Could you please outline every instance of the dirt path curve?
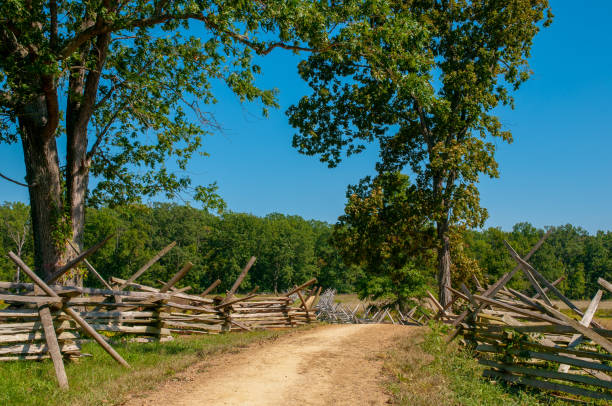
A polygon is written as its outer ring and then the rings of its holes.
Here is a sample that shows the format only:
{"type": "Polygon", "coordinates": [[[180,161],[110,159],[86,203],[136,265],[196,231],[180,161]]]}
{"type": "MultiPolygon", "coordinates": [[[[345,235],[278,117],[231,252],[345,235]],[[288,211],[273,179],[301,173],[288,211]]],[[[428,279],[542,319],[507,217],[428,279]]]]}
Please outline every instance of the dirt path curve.
{"type": "Polygon", "coordinates": [[[200,405],[283,405],[287,404],[308,405],[383,405],[389,400],[381,385],[382,353],[400,337],[413,334],[418,330],[407,326],[385,325],[335,325],[321,327],[301,333],[281,337],[273,342],[233,354],[224,355],[206,361],[208,368],[202,371],[204,364],[194,366],[180,375],[180,381],[166,383],[159,390],[139,399],[134,398],[126,404],[130,406],[155,405],[179,405],[183,406],[200,405]]]}

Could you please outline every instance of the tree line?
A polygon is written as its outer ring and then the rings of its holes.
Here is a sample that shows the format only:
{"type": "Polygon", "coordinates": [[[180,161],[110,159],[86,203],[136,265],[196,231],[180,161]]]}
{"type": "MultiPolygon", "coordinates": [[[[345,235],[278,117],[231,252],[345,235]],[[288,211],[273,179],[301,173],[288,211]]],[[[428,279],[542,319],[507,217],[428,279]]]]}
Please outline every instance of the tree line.
{"type": "MultiPolygon", "coordinates": [[[[532,257],[529,262],[551,282],[562,277],[566,278],[558,285],[562,293],[571,298],[578,299],[592,298],[598,288],[597,279],[601,277],[607,280],[612,280],[612,231],[598,231],[594,234],[590,234],[583,228],[568,224],[554,228],[545,242],[532,257]]],[[[515,224],[511,231],[505,232],[498,228],[489,228],[481,232],[473,231],[466,233],[464,243],[470,255],[476,259],[483,273],[490,275],[490,280],[498,279],[501,275],[514,267],[515,263],[508,254],[503,242],[506,239],[520,254],[525,255],[546,231],[538,228],[526,222],[515,224]]],[[[524,278],[514,278],[509,285],[518,289],[529,289],[529,282],[524,278]]]]}
{"type": "MultiPolygon", "coordinates": [[[[91,257],[91,262],[105,279],[112,277],[127,278],[157,252],[174,240],[178,244],[138,280],[143,283],[154,285],[167,280],[188,260],[195,264],[182,283],[193,287],[194,291],[202,291],[218,278],[222,281],[218,293],[228,289],[252,255],[258,258],[241,288],[249,290],[257,286],[264,292],[281,292],[312,277],[317,277],[321,286],[334,288],[341,292],[357,292],[363,297],[403,302],[410,297],[422,295],[426,289],[435,290],[436,280],[435,249],[424,249],[420,257],[404,259],[396,252],[379,243],[369,252],[361,252],[346,239],[346,226],[340,222],[334,226],[325,222],[276,213],[261,217],[244,213],[226,213],[216,216],[202,209],[167,203],[158,203],[151,205],[124,205],[115,207],[87,208],[85,228],[85,247],[91,246],[110,234],[115,235],[103,248],[91,257]],[[373,258],[369,263],[358,255],[367,255],[373,258]]],[[[551,281],[565,277],[559,288],[567,296],[578,299],[591,297],[597,289],[597,277],[612,279],[612,231],[589,234],[584,228],[568,225],[554,228],[547,241],[529,261],[551,281]]],[[[484,282],[493,282],[515,266],[504,245],[505,239],[520,253],[525,254],[547,231],[525,222],[516,224],[510,232],[493,227],[482,230],[467,230],[454,237],[461,251],[453,254],[453,278],[457,286],[461,281],[473,286],[472,274],[484,282]]],[[[16,268],[5,255],[10,250],[19,253],[28,264],[33,262],[33,242],[27,205],[17,202],[0,205],[0,280],[17,280],[16,268]]],[[[525,279],[515,277],[509,285],[522,291],[531,288],[525,279]]],[[[100,282],[83,268],[78,271],[85,273],[85,286],[101,287],[100,282]]],[[[414,241],[404,242],[421,247],[424,236],[414,235],[414,241]]],[[[383,235],[372,231],[369,236],[383,235]]],[[[399,250],[408,251],[404,245],[399,250]]]]}
{"type": "MultiPolygon", "coordinates": [[[[195,265],[181,283],[192,287],[195,292],[202,291],[218,278],[222,281],[216,292],[228,290],[252,255],[258,258],[240,289],[250,290],[258,286],[260,291],[281,292],[312,277],[317,277],[319,284],[336,288],[339,292],[352,292],[355,279],[360,274],[354,269],[344,265],[337,251],[330,244],[331,227],[328,223],[275,213],[260,217],[244,213],[226,213],[218,216],[196,208],[165,203],[151,205],[128,205],[87,209],[84,237],[86,247],[90,247],[110,234],[115,235],[107,244],[90,258],[90,262],[107,281],[112,276],[126,279],[164,247],[173,241],[178,243],[169,253],[138,279],[142,284],[157,285],[159,280],[167,281],[188,260],[195,265]]],[[[24,223],[29,230],[29,207],[20,203],[6,203],[0,207],[0,248],[0,280],[16,280],[16,269],[5,254],[10,250],[18,252],[14,230],[23,230],[24,223]]],[[[28,231],[20,254],[28,264],[33,262],[33,237],[28,231]]],[[[85,273],[85,286],[103,287],[97,279],[83,268],[77,271],[85,273]]]]}

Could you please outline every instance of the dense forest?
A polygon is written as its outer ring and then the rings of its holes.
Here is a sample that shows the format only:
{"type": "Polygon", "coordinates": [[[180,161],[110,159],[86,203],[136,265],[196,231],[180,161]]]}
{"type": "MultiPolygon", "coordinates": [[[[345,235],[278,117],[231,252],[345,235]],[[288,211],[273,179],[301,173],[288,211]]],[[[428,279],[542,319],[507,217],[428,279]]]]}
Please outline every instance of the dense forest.
{"type": "MultiPolygon", "coordinates": [[[[317,277],[322,286],[335,288],[340,292],[368,293],[363,281],[368,278],[359,266],[346,266],[331,237],[335,226],[324,222],[275,213],[262,217],[241,213],[227,213],[216,215],[192,207],[158,202],[152,206],[140,205],[121,206],[114,208],[89,208],[86,215],[85,246],[90,247],[111,233],[115,236],[90,259],[102,276],[127,278],[158,251],[172,241],[177,241],[177,246],[138,280],[154,286],[160,280],[166,280],[188,260],[195,265],[182,283],[201,291],[217,279],[223,280],[219,291],[228,289],[252,254],[258,259],[241,288],[247,290],[259,286],[261,291],[280,292],[311,277],[317,277]]],[[[597,277],[612,279],[612,232],[598,232],[593,235],[581,228],[569,224],[555,228],[547,241],[529,261],[551,281],[563,276],[567,277],[560,285],[560,290],[571,298],[585,298],[594,295],[597,277]]],[[[546,231],[525,223],[518,223],[509,231],[493,228],[463,233],[462,240],[463,256],[474,259],[472,272],[491,282],[515,266],[503,243],[505,239],[520,253],[526,253],[546,231]]],[[[10,250],[19,253],[28,263],[32,263],[33,245],[29,224],[29,207],[21,203],[4,203],[0,208],[0,280],[13,280],[17,277],[15,268],[5,255],[10,250]]],[[[435,290],[435,263],[431,261],[430,267],[421,268],[423,284],[435,290]]],[[[528,281],[514,278],[512,287],[528,289],[528,281]]],[[[101,286],[97,279],[85,275],[85,286],[101,286]]],[[[464,275],[456,275],[455,280],[466,279],[464,275]]],[[[414,289],[416,294],[424,289],[414,289]]],[[[388,293],[393,294],[392,286],[388,293]]]]}
{"type": "MultiPolygon", "coordinates": [[[[241,288],[249,290],[258,285],[261,291],[280,292],[313,276],[317,276],[322,286],[332,286],[343,292],[352,291],[357,272],[344,266],[336,251],[329,243],[332,227],[327,223],[274,213],[263,217],[240,213],[227,213],[217,216],[196,208],[163,203],[150,206],[132,205],[113,208],[87,209],[84,247],[90,247],[111,233],[114,237],[101,249],[91,257],[90,261],[102,276],[107,279],[111,276],[127,278],[165,246],[176,240],[177,245],[137,281],[147,284],[157,284],[157,280],[167,280],[188,260],[195,265],[182,282],[193,287],[195,292],[203,290],[218,278],[222,280],[219,291],[228,290],[251,256],[258,258],[241,288]]],[[[5,254],[10,250],[18,252],[18,234],[22,235],[25,222],[29,221],[29,207],[18,203],[5,203],[0,209],[1,244],[0,253],[0,280],[15,279],[15,268],[5,254]]],[[[21,253],[26,262],[32,264],[33,246],[31,234],[27,234],[21,253]]],[[[96,278],[85,275],[85,286],[101,286],[96,278]]]]}

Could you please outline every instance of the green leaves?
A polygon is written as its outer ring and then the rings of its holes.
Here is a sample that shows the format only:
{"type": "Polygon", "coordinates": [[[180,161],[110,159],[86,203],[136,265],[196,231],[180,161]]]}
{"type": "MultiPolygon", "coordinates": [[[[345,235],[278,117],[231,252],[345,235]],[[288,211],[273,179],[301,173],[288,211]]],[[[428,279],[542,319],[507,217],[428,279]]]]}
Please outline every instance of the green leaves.
{"type": "MultiPolygon", "coordinates": [[[[14,142],[19,131],[17,119],[22,119],[33,100],[49,107],[49,101],[67,101],[66,109],[40,110],[40,123],[51,123],[48,133],[60,135],[85,127],[85,140],[80,140],[79,150],[87,152],[87,165],[99,181],[90,196],[95,204],[133,202],[141,196],[173,196],[191,191],[191,181],[184,173],[194,152],[202,152],[203,136],[216,132],[220,128],[205,106],[217,102],[213,88],[223,82],[243,102],[259,103],[265,116],[269,107],[278,107],[276,89],[262,89],[254,83],[261,70],[252,60],[256,54],[265,55],[274,49],[309,50],[329,47],[328,30],[348,18],[346,7],[322,2],[273,0],[265,2],[245,1],[229,2],[183,0],[168,2],[131,1],[118,3],[114,2],[59,0],[55,2],[33,2],[7,1],[0,4],[0,102],[0,142],[14,142]]],[[[197,200],[221,208],[220,199],[212,186],[195,187],[197,200]]],[[[74,156],[72,150],[58,156],[74,156]]]]}
{"type": "MultiPolygon", "coordinates": [[[[381,1],[355,3],[351,21],[334,31],[334,47],[311,56],[300,65],[300,74],[312,89],[312,94],[303,97],[287,111],[290,123],[298,130],[292,143],[301,153],[317,156],[331,167],[338,165],[344,157],[361,152],[367,145],[378,143],[381,157],[376,164],[377,181],[383,181],[392,174],[411,173],[412,181],[402,186],[418,203],[396,208],[411,219],[414,207],[420,207],[421,223],[433,222],[437,226],[439,255],[446,256],[450,227],[480,227],[488,214],[480,205],[477,186],[481,175],[498,177],[493,139],[512,140],[510,132],[504,131],[493,110],[496,106],[514,103],[511,95],[530,75],[528,60],[533,38],[540,28],[548,24],[551,16],[547,0],[491,1],[484,2],[466,1],[441,2],[429,1],[381,1]]],[[[349,200],[346,213],[352,219],[370,218],[375,225],[380,211],[367,209],[374,200],[378,208],[386,207],[376,197],[376,185],[372,184],[371,195],[349,200]]],[[[367,252],[387,249],[388,241],[374,241],[367,252]]],[[[409,239],[414,231],[403,230],[399,235],[409,239]]],[[[386,228],[362,231],[386,234],[386,228]]],[[[410,249],[397,242],[397,252],[410,249]]],[[[439,273],[447,275],[451,272],[447,265],[439,265],[447,267],[439,273]]],[[[388,190],[389,196],[396,196],[397,192],[388,190]]]]}
{"type": "Polygon", "coordinates": [[[394,302],[398,301],[404,303],[411,296],[423,294],[426,284],[429,280],[434,243],[434,235],[433,222],[429,219],[424,196],[419,196],[421,192],[411,184],[407,176],[394,173],[384,173],[374,179],[364,178],[359,185],[349,187],[347,194],[348,201],[344,214],[334,228],[333,242],[336,248],[347,264],[363,267],[364,275],[357,284],[361,297],[385,297],[394,302]]]}

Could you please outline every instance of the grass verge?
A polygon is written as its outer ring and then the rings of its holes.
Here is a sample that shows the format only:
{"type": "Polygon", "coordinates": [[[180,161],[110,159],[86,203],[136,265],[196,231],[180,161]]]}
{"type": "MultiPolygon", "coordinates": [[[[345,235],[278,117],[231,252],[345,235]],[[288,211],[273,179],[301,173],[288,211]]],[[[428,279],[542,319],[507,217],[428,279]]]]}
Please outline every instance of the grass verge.
{"type": "Polygon", "coordinates": [[[461,348],[454,342],[447,346],[441,327],[424,328],[418,333],[401,342],[386,354],[384,369],[387,380],[387,388],[392,397],[394,405],[472,405],[476,406],[493,405],[526,405],[563,404],[551,398],[529,391],[523,388],[489,381],[482,378],[483,368],[469,352],[461,348]]]}
{"type": "Polygon", "coordinates": [[[124,368],[118,364],[95,343],[84,344],[82,351],[93,355],[93,357],[82,358],[77,362],[65,363],[70,386],[69,391],[62,391],[57,386],[53,366],[50,360],[39,362],[24,361],[20,362],[8,362],[0,364],[0,405],[112,405],[121,404],[130,392],[140,392],[152,389],[161,382],[191,365],[215,354],[238,351],[252,344],[271,340],[295,330],[261,331],[204,336],[177,338],[171,342],[159,343],[113,343],[114,348],[131,364],[131,369],[124,368]]]}

